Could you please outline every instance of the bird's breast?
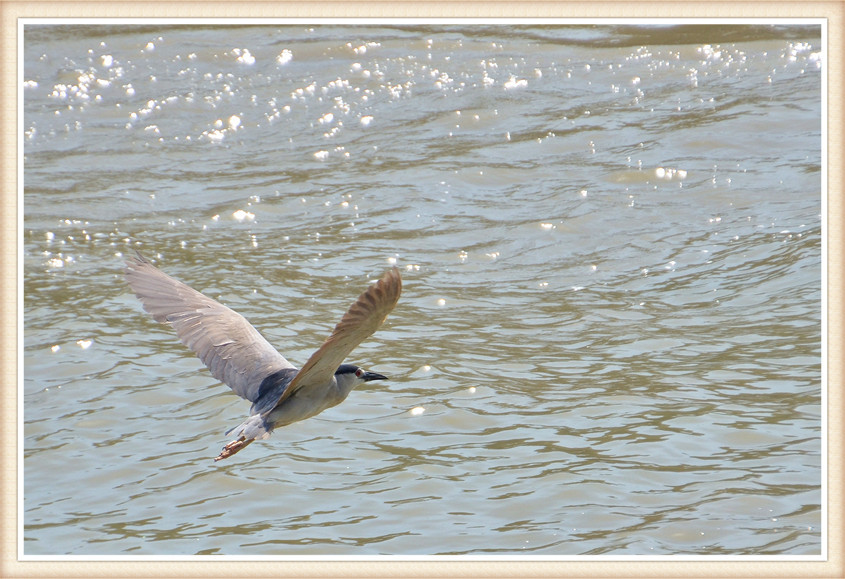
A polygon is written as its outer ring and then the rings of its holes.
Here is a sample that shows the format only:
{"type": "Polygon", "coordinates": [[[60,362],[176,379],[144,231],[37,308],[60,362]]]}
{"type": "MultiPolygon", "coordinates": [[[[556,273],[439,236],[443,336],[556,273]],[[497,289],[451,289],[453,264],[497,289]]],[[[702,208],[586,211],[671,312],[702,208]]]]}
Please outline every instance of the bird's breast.
{"type": "Polygon", "coordinates": [[[336,381],[333,377],[331,383],[321,388],[313,387],[303,388],[285,400],[268,414],[267,420],[273,424],[275,428],[306,419],[316,415],[324,410],[340,403],[346,397],[341,397],[336,381]]]}

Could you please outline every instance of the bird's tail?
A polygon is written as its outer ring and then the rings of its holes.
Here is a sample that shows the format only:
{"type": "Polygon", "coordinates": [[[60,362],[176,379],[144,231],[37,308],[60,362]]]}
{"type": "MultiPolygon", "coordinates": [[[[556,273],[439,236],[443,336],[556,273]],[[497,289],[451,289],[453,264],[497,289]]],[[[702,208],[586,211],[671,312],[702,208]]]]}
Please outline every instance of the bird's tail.
{"type": "Polygon", "coordinates": [[[255,414],[242,423],[226,432],[227,437],[233,432],[237,439],[227,444],[215,460],[218,461],[227,458],[241,450],[252,442],[257,439],[265,439],[269,437],[272,431],[272,427],[264,421],[261,415],[255,414]]]}
{"type": "Polygon", "coordinates": [[[250,417],[239,425],[226,431],[225,436],[233,434],[238,438],[243,437],[248,440],[261,439],[269,438],[272,431],[270,425],[265,422],[261,415],[255,414],[250,417]]]}

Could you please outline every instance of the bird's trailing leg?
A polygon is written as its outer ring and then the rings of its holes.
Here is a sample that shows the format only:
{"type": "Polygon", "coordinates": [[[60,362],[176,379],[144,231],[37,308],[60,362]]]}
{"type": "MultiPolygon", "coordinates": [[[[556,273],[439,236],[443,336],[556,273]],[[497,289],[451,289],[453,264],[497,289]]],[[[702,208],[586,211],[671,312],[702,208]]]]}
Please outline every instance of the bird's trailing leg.
{"type": "Polygon", "coordinates": [[[230,457],[244,448],[251,443],[254,439],[247,440],[242,435],[241,437],[227,444],[220,453],[214,460],[215,462],[230,457]]]}

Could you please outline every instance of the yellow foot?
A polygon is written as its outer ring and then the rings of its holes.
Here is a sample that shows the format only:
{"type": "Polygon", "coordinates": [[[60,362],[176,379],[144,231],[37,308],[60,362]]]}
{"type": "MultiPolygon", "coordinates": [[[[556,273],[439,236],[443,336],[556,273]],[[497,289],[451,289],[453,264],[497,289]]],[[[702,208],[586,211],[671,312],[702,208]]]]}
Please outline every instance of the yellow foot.
{"type": "Polygon", "coordinates": [[[241,450],[251,443],[254,439],[247,440],[243,437],[240,438],[227,444],[220,453],[214,460],[215,462],[229,457],[241,450]]]}

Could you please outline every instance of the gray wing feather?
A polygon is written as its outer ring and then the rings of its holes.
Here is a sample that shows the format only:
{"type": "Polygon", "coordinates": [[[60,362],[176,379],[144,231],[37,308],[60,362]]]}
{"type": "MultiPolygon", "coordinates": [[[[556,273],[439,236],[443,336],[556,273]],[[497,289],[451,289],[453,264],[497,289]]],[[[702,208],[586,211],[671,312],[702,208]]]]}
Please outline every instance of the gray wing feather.
{"type": "Polygon", "coordinates": [[[171,324],[183,344],[195,352],[215,377],[225,383],[238,395],[253,402],[257,399],[261,382],[267,376],[285,368],[294,368],[244,317],[227,307],[167,275],[154,266],[139,254],[136,258],[129,258],[125,272],[126,280],[147,311],[156,321],[171,324]]]}
{"type": "Polygon", "coordinates": [[[283,393],[276,405],[280,404],[299,390],[306,390],[311,387],[324,387],[332,378],[336,370],[352,350],[379,328],[398,301],[402,287],[401,277],[398,269],[394,266],[379,281],[372,285],[353,303],[324,343],[309,359],[283,393]]]}

